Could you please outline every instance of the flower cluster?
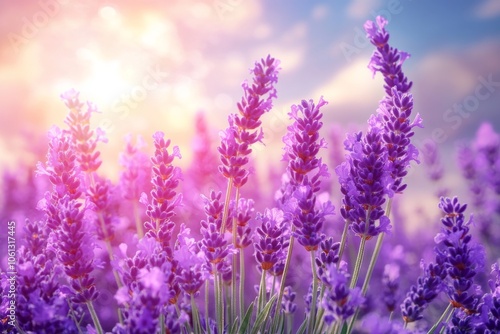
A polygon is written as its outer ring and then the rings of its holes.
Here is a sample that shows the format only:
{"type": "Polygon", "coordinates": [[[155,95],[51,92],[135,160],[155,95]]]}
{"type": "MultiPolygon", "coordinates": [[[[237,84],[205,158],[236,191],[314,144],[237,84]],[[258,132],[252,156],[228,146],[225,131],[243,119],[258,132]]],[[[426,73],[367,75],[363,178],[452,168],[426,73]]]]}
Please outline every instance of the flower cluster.
{"type": "Polygon", "coordinates": [[[347,319],[353,315],[356,309],[364,303],[364,299],[359,288],[349,289],[349,276],[346,263],[342,262],[338,268],[336,264],[330,264],[326,269],[320,271],[320,276],[322,281],[328,288],[328,289],[322,301],[322,305],[325,310],[325,322],[329,325],[337,321],[341,322],[347,319]]]}
{"type": "Polygon", "coordinates": [[[372,118],[373,123],[365,137],[360,133],[349,136],[345,143],[345,149],[349,154],[346,161],[336,169],[343,196],[343,206],[340,211],[344,219],[350,223],[350,228],[356,235],[367,240],[381,233],[389,231],[390,227],[390,221],[384,211],[383,205],[386,201],[385,196],[389,195],[393,180],[388,175],[386,163],[388,157],[381,140],[381,131],[376,121],[372,118]],[[376,221],[381,221],[377,226],[376,221]]]}
{"type": "Polygon", "coordinates": [[[403,177],[407,174],[407,170],[411,161],[417,161],[418,151],[410,142],[410,138],[414,135],[413,128],[422,124],[419,114],[411,123],[410,118],[413,107],[413,97],[409,91],[412,86],[402,71],[402,66],[405,60],[409,58],[409,54],[392,47],[388,44],[389,35],[385,28],[388,20],[379,16],[375,22],[367,21],[364,27],[370,42],[376,47],[368,67],[375,73],[380,72],[384,78],[386,95],[379,105],[378,116],[382,129],[382,139],[387,150],[388,165],[386,167],[393,180],[391,188],[396,194],[401,192],[407,187],[403,182],[403,177]]]}
{"type": "Polygon", "coordinates": [[[322,126],[321,119],[323,115],[320,109],[328,103],[321,97],[317,105],[311,100],[307,101],[303,100],[300,105],[293,105],[289,114],[290,118],[294,121],[292,125],[288,127],[288,132],[282,140],[285,144],[283,160],[288,162],[286,173],[287,181],[280,195],[284,210],[291,218],[295,230],[294,235],[302,246],[309,251],[315,251],[322,239],[322,230],[326,215],[333,214],[334,209],[329,199],[321,203],[316,194],[320,189],[322,178],[329,177],[328,168],[318,155],[320,149],[326,147],[326,141],[320,137],[319,132],[322,126]]]}
{"type": "Polygon", "coordinates": [[[436,237],[436,241],[438,245],[436,249],[437,258],[442,258],[448,275],[451,281],[448,284],[448,296],[453,307],[463,309],[466,313],[471,314],[478,312],[478,307],[479,299],[472,287],[474,283],[474,279],[484,264],[484,252],[480,246],[472,242],[472,236],[470,233],[470,225],[471,221],[466,221],[464,214],[467,206],[459,203],[456,197],[452,199],[448,198],[442,198],[439,206],[445,216],[440,220],[444,227],[441,232],[436,237]]]}
{"type": "Polygon", "coordinates": [[[81,202],[80,197],[82,193],[80,189],[80,170],[77,163],[76,155],[71,144],[71,137],[65,132],[55,128],[49,133],[50,139],[49,149],[46,166],[39,165],[39,173],[48,175],[53,187],[52,192],[46,194],[45,199],[40,202],[39,206],[46,214],[47,225],[52,231],[52,236],[58,260],[62,265],[67,276],[71,283],[71,291],[74,295],[73,302],[78,303],[85,303],[96,299],[98,295],[94,282],[94,278],[90,275],[94,268],[93,242],[88,219],[85,215],[87,209],[86,204],[81,202]]]}
{"type": "Polygon", "coordinates": [[[222,175],[228,179],[233,181],[235,186],[238,188],[244,185],[248,179],[248,171],[243,168],[248,162],[248,156],[251,152],[250,145],[262,140],[263,136],[262,130],[258,130],[261,126],[260,116],[272,109],[272,99],[277,97],[276,90],[274,86],[278,81],[279,61],[269,56],[267,58],[255,63],[255,67],[250,71],[253,75],[253,82],[250,86],[246,81],[242,85],[245,94],[237,106],[240,114],[231,114],[229,117],[229,127],[223,132],[221,132],[221,144],[218,148],[222,165],[218,168],[222,175]]]}

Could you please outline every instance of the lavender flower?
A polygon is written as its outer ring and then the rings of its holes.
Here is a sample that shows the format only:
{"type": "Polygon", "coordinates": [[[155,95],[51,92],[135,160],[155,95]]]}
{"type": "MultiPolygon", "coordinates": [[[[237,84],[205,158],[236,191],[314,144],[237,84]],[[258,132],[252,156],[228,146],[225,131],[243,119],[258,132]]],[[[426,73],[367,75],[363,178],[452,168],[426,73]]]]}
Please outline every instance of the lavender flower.
{"type": "Polygon", "coordinates": [[[222,224],[222,217],[223,205],[221,201],[222,193],[220,192],[216,193],[212,191],[209,198],[204,197],[205,205],[205,211],[207,219],[201,222],[201,227],[202,239],[199,243],[199,247],[204,254],[206,261],[206,265],[211,274],[222,273],[227,273],[230,269],[226,261],[225,260],[232,251],[232,247],[220,232],[222,224]]]}
{"type": "Polygon", "coordinates": [[[341,213],[345,220],[350,222],[350,229],[358,236],[367,240],[381,233],[388,232],[391,228],[389,219],[385,214],[383,206],[386,200],[385,195],[392,196],[391,191],[393,180],[388,173],[386,164],[388,156],[381,139],[382,133],[378,122],[374,116],[370,120],[370,128],[365,137],[360,133],[349,136],[345,143],[345,147],[349,154],[346,161],[336,169],[343,196],[343,205],[341,213]]]}
{"type": "MultiPolygon", "coordinates": [[[[122,252],[121,257],[114,261],[114,265],[121,275],[124,286],[118,290],[115,296],[122,310],[126,332],[149,333],[156,332],[160,327],[160,315],[163,315],[167,325],[171,326],[178,332],[179,323],[172,322],[171,313],[173,309],[168,306],[178,303],[177,302],[180,291],[173,266],[176,262],[169,261],[167,253],[160,242],[147,235],[139,241],[136,252],[133,257],[128,257],[126,244],[119,246],[122,252]]],[[[123,326],[118,326],[114,329],[119,333],[125,333],[123,326]]],[[[186,319],[181,314],[180,319],[186,319]]]]}
{"type": "Polygon", "coordinates": [[[327,286],[327,290],[321,304],[325,310],[324,320],[329,325],[337,321],[339,322],[347,319],[352,316],[357,308],[363,305],[365,301],[359,288],[349,289],[349,278],[350,276],[347,271],[347,264],[342,261],[338,269],[335,264],[331,264],[324,270],[320,269],[320,277],[322,282],[327,286]]]}
{"type": "Polygon", "coordinates": [[[174,209],[182,203],[182,195],[176,193],[175,189],[178,185],[181,178],[181,173],[179,168],[172,165],[172,163],[177,156],[180,160],[181,156],[177,145],[173,149],[173,154],[169,153],[170,140],[164,140],[164,132],[157,132],[153,135],[155,150],[154,157],[150,158],[153,164],[153,170],[151,182],[153,186],[150,203],[147,202],[146,196],[142,197],[141,202],[148,205],[146,213],[150,220],[144,224],[147,235],[157,240],[162,246],[167,253],[169,258],[173,256],[170,243],[172,236],[172,232],[175,225],[172,219],[175,215],[174,209]]]}
{"type": "Polygon", "coordinates": [[[388,44],[389,35],[385,28],[387,21],[384,17],[378,16],[375,23],[371,21],[367,21],[364,26],[369,40],[377,48],[374,52],[368,66],[374,73],[379,72],[384,76],[386,97],[379,104],[378,115],[382,128],[382,138],[387,151],[388,164],[387,168],[393,180],[392,189],[395,193],[400,193],[407,187],[403,182],[403,178],[406,174],[411,160],[418,161],[418,151],[410,142],[410,138],[414,135],[413,128],[417,126],[421,127],[421,120],[418,114],[413,122],[409,120],[413,107],[413,98],[409,91],[412,85],[402,71],[402,64],[409,57],[408,53],[397,50],[388,44]]]}
{"type": "Polygon", "coordinates": [[[279,61],[269,56],[265,59],[255,63],[255,67],[250,72],[253,73],[253,82],[250,87],[246,81],[242,84],[244,95],[238,105],[239,114],[231,114],[228,119],[230,127],[221,133],[221,144],[218,148],[222,164],[219,168],[220,173],[228,179],[233,181],[235,186],[238,188],[245,184],[248,179],[248,171],[243,168],[248,162],[248,156],[251,152],[250,145],[262,140],[263,135],[262,130],[258,130],[261,125],[260,117],[265,113],[271,110],[272,106],[272,99],[276,97],[276,90],[274,86],[278,81],[279,61]]]}
{"type": "Polygon", "coordinates": [[[135,145],[132,143],[131,136],[126,136],[126,144],[124,152],[120,154],[120,164],[124,167],[120,175],[119,187],[121,191],[121,197],[126,200],[123,208],[135,221],[136,229],[139,237],[142,238],[144,234],[143,229],[143,214],[140,213],[138,206],[142,192],[146,193],[150,191],[151,169],[151,162],[147,155],[142,150],[145,144],[141,136],[138,137],[135,145]]]}
{"type": "Polygon", "coordinates": [[[321,178],[329,176],[328,168],[317,155],[320,149],[326,147],[325,139],[320,139],[319,132],[322,126],[320,108],[328,103],[321,98],[316,106],[312,100],[307,101],[303,100],[300,105],[293,105],[289,114],[290,118],[294,120],[283,140],[285,144],[283,160],[288,161],[287,172],[288,184],[285,184],[280,196],[280,202],[287,214],[292,216],[291,220],[295,228],[294,235],[302,246],[309,251],[315,251],[322,239],[321,231],[325,220],[325,216],[333,214],[334,207],[329,200],[319,203],[315,194],[320,190],[321,178]]]}
{"type": "Polygon", "coordinates": [[[481,315],[480,314],[483,324],[483,333],[487,334],[491,334],[500,332],[500,271],[498,263],[491,266],[491,274],[492,278],[488,281],[490,289],[490,293],[485,294],[482,301],[483,305],[481,315]]]}
{"type": "MultiPolygon", "coordinates": [[[[68,317],[69,310],[68,303],[58,281],[61,277],[57,262],[53,260],[56,255],[48,246],[49,231],[43,221],[27,221],[24,227],[26,238],[26,244],[20,248],[18,257],[17,296],[17,303],[16,316],[19,327],[24,331],[39,332],[61,332],[65,331],[76,332],[77,328],[71,318],[68,317]]],[[[82,312],[80,307],[73,311],[75,316],[81,316],[82,312]]]]}
{"type": "MultiPolygon", "coordinates": [[[[413,322],[422,319],[423,317],[422,313],[444,288],[444,284],[443,282],[447,274],[443,262],[439,262],[435,264],[431,263],[427,265],[421,264],[424,270],[424,274],[418,278],[416,285],[412,285],[410,289],[401,305],[401,312],[405,323],[413,322]]],[[[437,259],[443,261],[440,257],[437,259]]]]}
{"type": "Polygon", "coordinates": [[[400,273],[400,269],[398,265],[394,264],[385,264],[384,271],[382,280],[383,288],[383,301],[386,307],[389,312],[394,312],[398,301],[398,294],[400,273]]]}
{"type": "Polygon", "coordinates": [[[286,286],[284,290],[282,305],[282,309],[285,314],[293,314],[296,310],[297,309],[297,305],[294,301],[296,296],[296,293],[291,290],[293,289],[289,286],[286,286]]]}
{"type": "Polygon", "coordinates": [[[334,242],[334,239],[331,237],[321,241],[320,246],[320,252],[317,254],[316,261],[317,268],[321,268],[325,269],[331,264],[337,264],[339,261],[339,254],[340,242],[334,242]]]}
{"type": "Polygon", "coordinates": [[[265,213],[257,216],[257,220],[261,222],[261,224],[256,230],[259,240],[254,244],[255,250],[255,257],[260,268],[263,271],[273,270],[274,266],[283,261],[285,256],[285,250],[288,245],[287,241],[285,239],[284,234],[286,227],[284,223],[284,219],[283,212],[275,208],[271,210],[266,210],[265,213]]]}
{"type": "Polygon", "coordinates": [[[190,237],[190,229],[183,224],[180,229],[174,251],[174,259],[176,260],[177,268],[177,281],[179,284],[181,289],[189,296],[195,296],[205,281],[209,276],[205,266],[204,265],[204,253],[199,249],[198,245],[193,238],[190,237]]]}
{"type": "Polygon", "coordinates": [[[76,303],[85,303],[96,299],[98,295],[93,279],[90,275],[93,270],[93,242],[90,236],[88,217],[84,216],[86,209],[79,200],[80,192],[79,170],[76,164],[76,156],[73,151],[69,135],[57,129],[53,129],[49,134],[50,141],[48,159],[46,166],[39,165],[39,173],[48,175],[53,187],[52,192],[46,194],[45,199],[40,202],[39,207],[46,212],[47,225],[52,229],[58,259],[63,266],[65,272],[71,283],[71,289],[74,295],[72,300],[76,303]]]}
{"type": "Polygon", "coordinates": [[[467,206],[459,203],[456,197],[452,199],[448,198],[442,198],[439,207],[444,213],[444,217],[440,220],[444,226],[441,232],[436,236],[437,248],[437,257],[442,257],[449,277],[452,281],[448,288],[448,293],[452,307],[464,309],[469,314],[476,313],[479,300],[479,298],[471,288],[474,282],[474,278],[484,263],[484,252],[480,246],[472,243],[472,237],[469,232],[470,220],[466,222],[464,215],[467,206]]]}
{"type": "Polygon", "coordinates": [[[90,118],[92,113],[97,112],[97,107],[93,104],[87,101],[87,109],[84,113],[82,109],[84,104],[79,101],[79,93],[73,89],[61,94],[61,97],[69,110],[69,113],[65,121],[69,128],[69,132],[71,135],[74,148],[78,158],[78,162],[82,171],[88,174],[95,172],[101,164],[102,162],[99,158],[100,152],[96,150],[97,143],[100,141],[106,141],[104,134],[100,129],[97,129],[95,137],[93,132],[90,128],[90,118]]]}

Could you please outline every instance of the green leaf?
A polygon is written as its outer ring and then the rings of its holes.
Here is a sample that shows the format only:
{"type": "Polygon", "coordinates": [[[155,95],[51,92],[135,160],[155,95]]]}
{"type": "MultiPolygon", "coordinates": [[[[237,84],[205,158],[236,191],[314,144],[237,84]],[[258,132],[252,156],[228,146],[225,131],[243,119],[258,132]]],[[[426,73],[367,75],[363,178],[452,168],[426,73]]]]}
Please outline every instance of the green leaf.
{"type": "Polygon", "coordinates": [[[308,319],[307,316],[299,328],[296,334],[303,334],[305,332],[307,325],[307,321],[308,319]]]}
{"type": "Polygon", "coordinates": [[[341,334],[346,334],[348,330],[348,326],[346,322],[344,322],[341,332],[341,334]]]}
{"type": "Polygon", "coordinates": [[[252,302],[249,306],[244,316],[238,332],[239,334],[243,334],[246,333],[248,325],[249,325],[250,319],[253,312],[254,304],[254,302],[252,302]]]}
{"type": "MultiPolygon", "coordinates": [[[[270,310],[277,298],[277,295],[274,295],[265,306],[262,311],[258,314],[252,330],[251,334],[256,334],[262,328],[260,328],[266,319],[268,318],[270,310]]],[[[264,332],[263,329],[262,332],[264,332]]]]}
{"type": "Polygon", "coordinates": [[[233,323],[233,324],[230,329],[229,333],[232,334],[236,334],[237,332],[238,324],[239,320],[238,317],[236,317],[233,323]]]}

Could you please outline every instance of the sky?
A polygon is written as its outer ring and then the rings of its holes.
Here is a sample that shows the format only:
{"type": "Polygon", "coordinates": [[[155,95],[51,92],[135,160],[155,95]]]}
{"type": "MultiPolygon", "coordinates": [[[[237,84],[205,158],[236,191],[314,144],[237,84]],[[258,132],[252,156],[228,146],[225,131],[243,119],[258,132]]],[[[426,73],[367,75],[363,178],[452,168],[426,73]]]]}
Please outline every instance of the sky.
{"type": "MultiPolygon", "coordinates": [[[[0,169],[14,169],[21,163],[34,164],[46,151],[46,134],[52,125],[62,126],[66,111],[58,95],[72,88],[79,90],[81,99],[96,103],[101,113],[94,117],[94,124],[107,132],[109,142],[100,147],[104,157],[103,172],[116,179],[119,152],[124,146],[124,137],[129,133],[142,135],[151,146],[153,132],[161,130],[181,149],[184,164],[189,164],[194,127],[193,117],[199,112],[204,112],[213,130],[214,140],[218,139],[218,131],[226,127],[228,114],[236,111],[235,105],[242,95],[241,83],[250,78],[249,70],[257,60],[270,54],[282,61],[275,108],[263,118],[264,144],[255,148],[257,165],[280,164],[277,153],[283,145],[281,139],[287,129],[290,106],[304,99],[318,100],[321,95],[330,103],[324,109],[324,133],[336,125],[347,131],[362,129],[384,95],[380,76],[373,77],[367,66],[372,50],[362,31],[363,23],[381,14],[387,18],[392,45],[411,54],[403,69],[414,85],[415,113],[421,113],[425,128],[417,131],[415,139],[418,146],[430,140],[437,144],[449,169],[448,182],[458,182],[453,155],[458,142],[472,138],[482,122],[490,121],[497,132],[500,127],[500,1],[360,0],[349,1],[221,0],[198,1],[190,0],[99,1],[66,0],[14,1],[0,0],[0,169]]],[[[424,187],[417,186],[424,173],[416,168],[414,191],[424,197],[424,187]]]]}

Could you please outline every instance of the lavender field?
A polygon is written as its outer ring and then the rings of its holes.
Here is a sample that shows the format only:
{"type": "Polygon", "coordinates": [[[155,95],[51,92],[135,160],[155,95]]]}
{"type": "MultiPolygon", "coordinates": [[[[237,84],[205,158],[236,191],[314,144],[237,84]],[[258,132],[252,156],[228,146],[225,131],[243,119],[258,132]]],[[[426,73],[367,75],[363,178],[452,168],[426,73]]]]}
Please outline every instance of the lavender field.
{"type": "MultiPolygon", "coordinates": [[[[378,102],[357,125],[360,113],[336,102],[329,89],[314,96],[291,94],[299,82],[281,86],[295,64],[288,55],[283,59],[267,50],[246,66],[250,70],[232,85],[239,89],[234,102],[224,93],[208,104],[200,97],[197,86],[182,80],[177,72],[165,72],[162,66],[150,68],[130,93],[113,102],[111,115],[94,100],[101,101],[100,91],[120,84],[100,77],[96,85],[68,88],[50,97],[64,113],[51,113],[49,127],[41,120],[42,136],[28,127],[20,129],[28,145],[29,158],[6,159],[2,171],[3,194],[0,209],[0,329],[2,333],[309,333],[500,333],[500,136],[495,115],[470,123],[480,109],[495,103],[498,72],[478,76],[474,92],[436,117],[417,104],[426,104],[425,93],[414,99],[414,90],[431,84],[418,75],[415,81],[407,70],[414,58],[399,36],[397,24],[383,15],[375,15],[361,26],[363,47],[356,36],[351,44],[340,44],[340,51],[345,59],[367,51],[369,55],[355,81],[360,87],[370,87],[378,102]],[[169,105],[154,102],[160,92],[198,106],[197,112],[185,111],[173,102],[171,114],[137,113],[148,105],[169,109],[169,105]],[[278,106],[282,91],[295,99],[284,111],[278,106]],[[353,115],[353,123],[335,122],[336,113],[342,121],[353,115]]],[[[223,2],[213,5],[219,16],[237,13],[237,2],[223,2]]],[[[64,10],[62,2],[46,2],[46,15],[64,10]]],[[[99,12],[102,17],[115,17],[110,5],[99,12]]],[[[17,124],[11,114],[1,117],[5,124],[17,124]]],[[[11,45],[30,48],[29,42],[11,45]]],[[[15,156],[6,148],[4,157],[15,156]]]]}

